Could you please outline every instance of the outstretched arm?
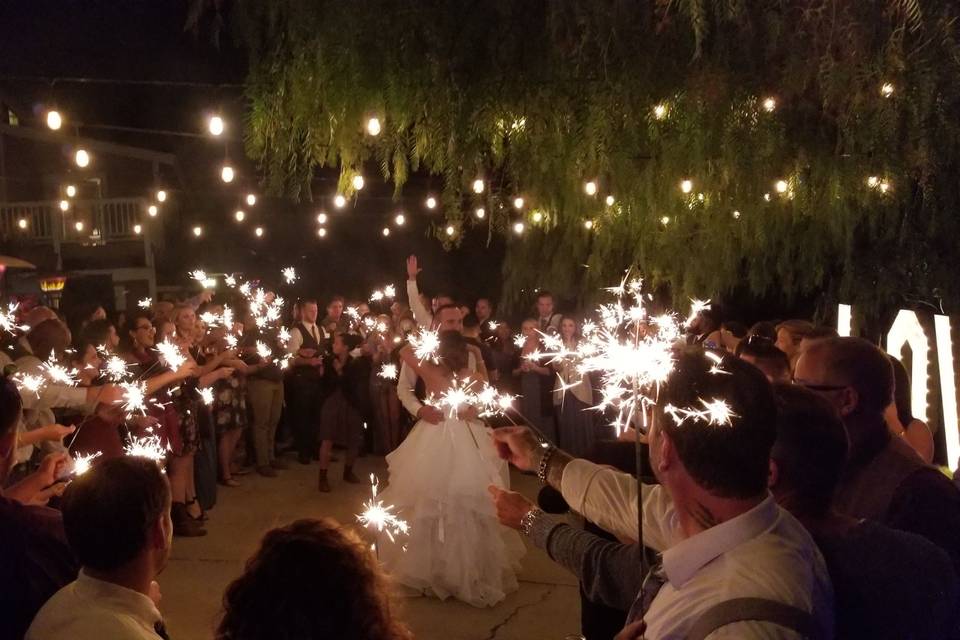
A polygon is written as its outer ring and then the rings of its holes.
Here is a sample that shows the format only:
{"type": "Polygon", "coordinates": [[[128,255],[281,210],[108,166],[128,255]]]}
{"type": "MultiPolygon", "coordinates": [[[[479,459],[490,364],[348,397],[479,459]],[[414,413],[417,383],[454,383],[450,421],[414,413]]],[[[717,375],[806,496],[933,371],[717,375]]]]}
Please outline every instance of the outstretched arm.
{"type": "Polygon", "coordinates": [[[417,275],[420,271],[416,255],[410,255],[407,260],[407,289],[409,306],[414,315],[415,319],[420,326],[425,329],[430,329],[433,321],[432,316],[422,303],[417,282],[417,275]]]}

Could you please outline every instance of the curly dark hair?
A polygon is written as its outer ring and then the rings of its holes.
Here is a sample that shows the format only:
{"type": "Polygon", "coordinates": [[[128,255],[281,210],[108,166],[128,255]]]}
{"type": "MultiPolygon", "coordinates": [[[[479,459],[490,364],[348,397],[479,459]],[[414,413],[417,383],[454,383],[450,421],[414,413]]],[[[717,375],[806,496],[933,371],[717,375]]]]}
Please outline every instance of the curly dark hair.
{"type": "Polygon", "coordinates": [[[409,630],[392,616],[386,583],[371,553],[356,535],[329,519],[303,519],[266,533],[257,552],[248,560],[244,573],[226,588],[223,603],[223,613],[216,635],[217,640],[303,640],[336,638],[340,640],[409,640],[413,637],[409,630]]]}

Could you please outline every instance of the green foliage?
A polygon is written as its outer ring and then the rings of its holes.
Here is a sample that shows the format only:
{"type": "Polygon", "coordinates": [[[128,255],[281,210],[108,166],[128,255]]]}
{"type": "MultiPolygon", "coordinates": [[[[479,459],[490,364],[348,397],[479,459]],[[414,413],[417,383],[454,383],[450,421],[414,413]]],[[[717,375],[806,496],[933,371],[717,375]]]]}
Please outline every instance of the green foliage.
{"type": "Polygon", "coordinates": [[[942,303],[953,309],[958,301],[957,258],[960,143],[960,52],[956,32],[957,5],[951,0],[590,0],[417,0],[277,0],[237,4],[232,19],[250,54],[248,153],[260,163],[272,190],[306,198],[315,168],[342,165],[340,191],[350,193],[350,177],[363,166],[376,166],[400,193],[413,171],[438,176],[445,224],[456,224],[466,233],[510,232],[512,223],[525,216],[528,232],[511,240],[504,268],[507,304],[518,303],[534,286],[574,292],[587,299],[633,266],[676,298],[718,296],[739,285],[758,295],[780,292],[786,301],[819,293],[824,306],[843,299],[871,314],[907,302],[942,303]],[[365,136],[363,125],[374,114],[384,127],[378,137],[365,136]],[[584,194],[583,183],[594,178],[601,188],[595,197],[584,194]],[[478,197],[469,186],[480,175],[488,189],[478,197]],[[509,204],[520,193],[528,204],[521,214],[509,204]],[[891,187],[884,193],[866,181],[874,175],[891,187]],[[477,205],[491,213],[481,223],[470,214],[477,205]],[[694,182],[690,195],[679,189],[683,178],[694,182]],[[777,100],[772,113],[763,108],[767,96],[777,100]],[[776,192],[776,181],[787,181],[787,192],[776,192]],[[532,211],[540,211],[544,221],[532,224],[532,211]],[[892,96],[882,96],[883,84],[892,84],[892,96]]]}

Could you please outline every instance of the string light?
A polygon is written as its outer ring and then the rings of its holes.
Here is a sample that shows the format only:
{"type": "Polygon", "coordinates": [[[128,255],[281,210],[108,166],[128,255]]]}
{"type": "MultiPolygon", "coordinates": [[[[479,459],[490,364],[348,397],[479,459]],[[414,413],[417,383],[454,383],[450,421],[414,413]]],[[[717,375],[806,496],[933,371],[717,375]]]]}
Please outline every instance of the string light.
{"type": "Polygon", "coordinates": [[[483,180],[478,178],[473,181],[472,186],[473,192],[476,194],[482,194],[485,189],[485,184],[483,180]]]}
{"type": "Polygon", "coordinates": [[[264,233],[264,228],[259,226],[254,229],[254,233],[257,238],[262,237],[264,233]]]}
{"type": "Polygon", "coordinates": [[[397,226],[403,226],[405,223],[405,217],[402,213],[398,213],[395,217],[394,221],[397,226]]]}
{"type": "Polygon", "coordinates": [[[327,233],[327,232],[326,228],[321,228],[319,229],[318,229],[317,233],[320,238],[322,238],[326,237],[327,233]]]}
{"type": "Polygon", "coordinates": [[[74,226],[77,232],[82,232],[84,228],[84,223],[81,221],[77,221],[74,226]]]}
{"type": "Polygon", "coordinates": [[[384,227],[382,230],[382,234],[384,237],[388,237],[390,234],[390,230],[388,227],[384,227]]]}
{"type": "Polygon", "coordinates": [[[661,224],[665,226],[669,224],[670,220],[671,219],[667,216],[663,216],[660,220],[661,224]]]}
{"type": "Polygon", "coordinates": [[[613,195],[607,195],[605,201],[607,206],[611,206],[615,203],[615,199],[613,195]]]}
{"type": "Polygon", "coordinates": [[[378,136],[381,131],[381,125],[380,120],[376,117],[372,117],[367,120],[366,127],[367,133],[372,136],[378,136]]]}
{"type": "Polygon", "coordinates": [[[192,230],[193,234],[195,237],[199,237],[203,234],[203,230],[201,226],[194,226],[192,230]]]}
{"type": "Polygon", "coordinates": [[[221,178],[224,183],[230,183],[234,180],[235,176],[235,172],[231,165],[223,165],[221,172],[221,178]]]}
{"type": "Polygon", "coordinates": [[[653,114],[655,119],[660,120],[664,119],[668,112],[668,106],[664,103],[660,103],[655,105],[653,109],[653,114]]]}
{"type": "Polygon", "coordinates": [[[763,108],[766,112],[773,112],[776,108],[777,104],[775,98],[771,97],[767,97],[767,98],[763,100],[762,104],[763,108]]]}
{"type": "Polygon", "coordinates": [[[156,192],[156,200],[161,203],[165,202],[167,198],[167,194],[165,190],[161,189],[156,192]]]}
{"type": "Polygon", "coordinates": [[[587,181],[584,185],[584,191],[588,196],[592,196],[596,195],[597,191],[597,182],[590,180],[592,181],[587,181]]]}
{"type": "Polygon", "coordinates": [[[769,193],[765,193],[763,197],[763,198],[766,202],[770,202],[771,198],[770,194],[769,193]]]}
{"type": "Polygon", "coordinates": [[[49,110],[46,115],[46,123],[49,129],[56,131],[60,129],[62,125],[62,116],[58,111],[54,110],[49,110]]]}
{"type": "Polygon", "coordinates": [[[256,204],[257,200],[256,194],[250,193],[246,195],[246,201],[247,205],[252,207],[256,204]]]}
{"type": "Polygon", "coordinates": [[[334,198],[334,206],[337,208],[343,208],[346,204],[346,198],[341,194],[337,194],[334,198]]]}
{"type": "Polygon", "coordinates": [[[519,235],[523,233],[525,229],[525,225],[521,222],[516,222],[513,226],[514,233],[518,234],[519,235]]]}
{"type": "Polygon", "coordinates": [[[593,220],[587,219],[584,223],[584,225],[585,229],[590,230],[593,228],[594,224],[593,220]]]}
{"type": "Polygon", "coordinates": [[[136,224],[133,226],[133,230],[136,235],[140,235],[142,232],[142,227],[140,224],[136,224]]]}
{"type": "Polygon", "coordinates": [[[477,208],[475,211],[475,216],[479,219],[484,219],[486,214],[485,209],[481,207],[482,208],[477,208]]]}
{"type": "Polygon", "coordinates": [[[225,129],[225,123],[221,116],[215,115],[208,119],[208,130],[211,135],[216,136],[222,135],[225,129]]]}
{"type": "Polygon", "coordinates": [[[243,222],[245,218],[245,211],[241,210],[237,210],[234,215],[235,220],[238,222],[243,222]]]}
{"type": "Polygon", "coordinates": [[[77,166],[81,168],[84,168],[88,166],[90,162],[90,158],[89,153],[85,150],[81,148],[76,151],[74,159],[77,166]]]}
{"type": "Polygon", "coordinates": [[[317,222],[322,225],[327,223],[328,219],[327,213],[321,212],[317,215],[317,222]]]}
{"type": "Polygon", "coordinates": [[[779,193],[784,193],[788,190],[789,186],[787,182],[783,180],[778,180],[775,184],[775,190],[779,193]]]}
{"type": "Polygon", "coordinates": [[[26,218],[20,218],[18,221],[18,225],[20,229],[26,229],[28,225],[26,218]]]}
{"type": "Polygon", "coordinates": [[[77,192],[77,187],[72,184],[67,185],[65,190],[67,197],[72,198],[76,196],[77,192]]]}
{"type": "Polygon", "coordinates": [[[893,94],[895,89],[892,83],[886,82],[888,83],[883,83],[880,89],[881,96],[885,98],[890,98],[893,94]]]}
{"type": "Polygon", "coordinates": [[[158,213],[159,209],[158,208],[155,204],[151,204],[150,206],[149,204],[147,211],[148,211],[148,215],[152,217],[156,217],[158,213]]]}
{"type": "Polygon", "coordinates": [[[883,194],[887,193],[890,188],[890,184],[885,180],[882,180],[879,184],[879,189],[883,194]]]}
{"type": "Polygon", "coordinates": [[[732,217],[737,220],[739,220],[741,216],[741,214],[739,210],[736,210],[732,212],[732,217]]]}
{"type": "Polygon", "coordinates": [[[425,204],[427,208],[432,210],[432,209],[436,208],[437,204],[437,200],[432,196],[430,196],[426,199],[425,204]]]}
{"type": "Polygon", "coordinates": [[[871,188],[876,188],[879,184],[879,178],[875,176],[869,176],[866,180],[867,186],[871,188]]]}
{"type": "Polygon", "coordinates": [[[452,225],[448,225],[445,230],[447,236],[453,236],[455,233],[455,227],[452,225]]]}
{"type": "Polygon", "coordinates": [[[543,214],[539,210],[534,212],[533,212],[531,217],[532,217],[533,222],[538,223],[542,221],[543,219],[543,214]]]}
{"type": "Polygon", "coordinates": [[[513,200],[513,204],[514,208],[519,210],[523,208],[525,203],[525,202],[523,198],[518,196],[513,200]]]}
{"type": "Polygon", "coordinates": [[[356,174],[352,179],[352,184],[355,190],[363,190],[365,183],[364,179],[362,175],[356,174]]]}
{"type": "Polygon", "coordinates": [[[59,203],[59,207],[61,211],[65,212],[69,210],[70,206],[70,204],[68,200],[61,200],[59,203]]]}

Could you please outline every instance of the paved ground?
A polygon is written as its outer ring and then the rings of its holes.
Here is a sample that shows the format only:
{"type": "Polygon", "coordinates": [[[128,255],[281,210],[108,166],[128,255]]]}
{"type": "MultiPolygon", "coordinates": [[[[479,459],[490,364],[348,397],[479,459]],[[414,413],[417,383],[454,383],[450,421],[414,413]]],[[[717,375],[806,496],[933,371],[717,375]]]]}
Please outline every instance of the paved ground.
{"type": "MultiPolygon", "coordinates": [[[[224,587],[242,571],[243,562],[254,550],[263,533],[270,528],[304,517],[329,516],[343,522],[352,522],[363,501],[368,497],[369,487],[335,484],[333,494],[319,494],[316,489],[316,463],[307,467],[294,463],[275,480],[252,475],[242,477],[243,486],[238,488],[220,488],[217,508],[211,512],[207,537],[194,539],[176,538],[171,563],[160,579],[163,596],[161,605],[171,637],[177,640],[206,640],[212,637],[224,587]]],[[[420,640],[562,640],[579,631],[579,602],[577,585],[571,575],[553,564],[543,552],[531,548],[523,560],[520,589],[494,608],[480,609],[452,600],[444,602],[424,597],[405,597],[400,600],[401,614],[420,640]]],[[[358,471],[362,478],[373,471],[386,480],[383,458],[368,458],[359,460],[358,471]]],[[[530,496],[536,491],[536,479],[514,474],[514,486],[530,496]]]]}

